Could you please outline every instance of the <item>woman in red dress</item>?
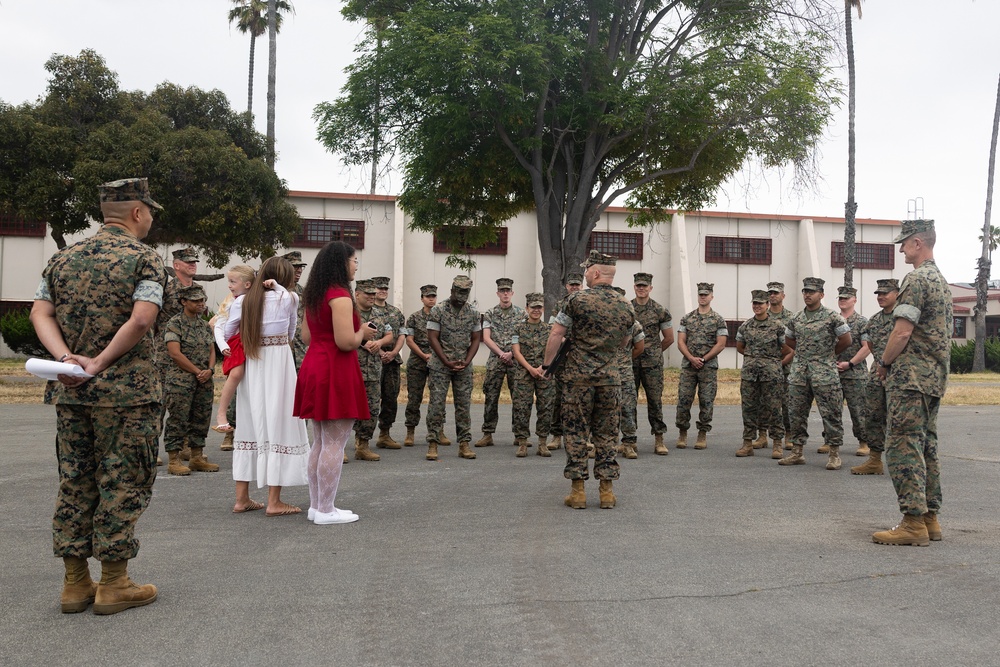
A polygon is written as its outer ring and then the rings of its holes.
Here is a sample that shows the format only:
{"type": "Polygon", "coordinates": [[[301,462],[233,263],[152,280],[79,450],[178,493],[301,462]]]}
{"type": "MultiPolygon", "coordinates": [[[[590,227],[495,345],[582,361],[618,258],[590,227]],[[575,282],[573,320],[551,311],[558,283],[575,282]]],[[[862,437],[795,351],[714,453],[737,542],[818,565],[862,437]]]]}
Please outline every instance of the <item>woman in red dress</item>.
{"type": "Polygon", "coordinates": [[[308,463],[308,477],[310,496],[309,519],[320,525],[358,521],[356,513],[334,507],[343,462],[344,450],[356,419],[369,419],[367,399],[356,350],[366,341],[377,337],[374,329],[362,326],[350,289],[357,266],[354,248],[335,240],[322,248],[313,264],[303,295],[306,315],[301,334],[308,347],[297,379],[293,415],[313,421],[313,444],[308,463]]]}

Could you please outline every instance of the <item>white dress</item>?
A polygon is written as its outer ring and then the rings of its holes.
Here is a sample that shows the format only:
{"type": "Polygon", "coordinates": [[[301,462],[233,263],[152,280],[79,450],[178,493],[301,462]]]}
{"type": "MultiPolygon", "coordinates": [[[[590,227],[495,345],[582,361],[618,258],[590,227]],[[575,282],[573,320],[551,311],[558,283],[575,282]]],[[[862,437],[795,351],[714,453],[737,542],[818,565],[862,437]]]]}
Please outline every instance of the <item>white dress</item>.
{"type": "MultiPolygon", "coordinates": [[[[257,359],[246,358],[244,377],[237,390],[237,418],[234,436],[233,479],[237,481],[257,481],[257,487],[306,485],[308,456],[310,448],[305,421],[293,416],[296,373],[289,341],[295,337],[298,297],[279,286],[265,292],[262,331],[262,345],[257,359]]],[[[225,324],[224,336],[227,341],[241,327],[243,296],[234,300],[225,324]]]]}

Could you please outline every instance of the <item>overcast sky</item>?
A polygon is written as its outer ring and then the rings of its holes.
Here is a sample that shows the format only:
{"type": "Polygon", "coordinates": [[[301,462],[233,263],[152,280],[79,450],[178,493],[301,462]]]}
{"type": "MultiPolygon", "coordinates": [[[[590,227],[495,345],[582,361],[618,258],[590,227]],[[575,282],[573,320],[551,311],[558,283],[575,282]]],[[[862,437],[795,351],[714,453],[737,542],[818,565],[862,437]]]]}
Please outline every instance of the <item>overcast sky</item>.
{"type": "MultiPolygon", "coordinates": [[[[1000,66],[996,32],[1000,22],[1000,0],[866,0],[862,20],[854,22],[858,83],[857,118],[857,190],[858,218],[906,219],[910,200],[923,197],[923,216],[935,219],[939,232],[937,260],[949,281],[973,281],[984,219],[989,148],[1000,66]]],[[[224,91],[237,111],[245,109],[249,39],[230,27],[225,18],[232,3],[226,0],[0,0],[0,99],[11,104],[32,101],[44,94],[47,80],[44,62],[53,54],[77,54],[84,48],[96,49],[119,76],[121,88],[149,91],[162,81],[224,91]]],[[[367,179],[362,170],[349,171],[316,141],[312,110],[316,103],[336,98],[363,27],[345,22],[339,14],[342,3],[331,0],[294,0],[296,15],[288,17],[278,40],[277,119],[278,174],[295,190],[367,192],[367,179]]],[[[824,142],[819,167],[823,180],[814,193],[795,194],[781,174],[743,174],[720,191],[716,210],[843,217],[846,194],[846,100],[824,142]]],[[[264,132],[266,117],[267,37],[258,40],[254,101],[258,130],[264,132]]],[[[398,175],[382,185],[382,193],[397,195],[402,181],[398,175]]]]}

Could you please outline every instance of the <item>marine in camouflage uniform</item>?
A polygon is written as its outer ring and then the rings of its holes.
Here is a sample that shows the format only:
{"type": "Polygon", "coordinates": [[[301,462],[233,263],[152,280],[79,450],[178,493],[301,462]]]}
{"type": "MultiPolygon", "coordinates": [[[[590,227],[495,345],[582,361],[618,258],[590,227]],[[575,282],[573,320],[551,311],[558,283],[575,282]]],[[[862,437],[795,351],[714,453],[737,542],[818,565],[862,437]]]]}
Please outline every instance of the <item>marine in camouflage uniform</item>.
{"type": "Polygon", "coordinates": [[[810,277],[804,279],[802,292],[806,306],[786,327],[786,342],[795,352],[789,377],[789,413],[791,424],[792,453],[779,461],[781,465],[804,464],[802,452],[808,438],[808,418],[814,398],[822,418],[825,442],[830,448],[827,469],[835,470],[840,468],[839,448],[843,441],[842,411],[843,407],[843,396],[836,364],[836,354],[850,344],[850,327],[840,315],[822,305],[825,280],[810,277]]]}
{"type": "Polygon", "coordinates": [[[420,288],[423,307],[410,315],[407,319],[403,332],[407,336],[406,345],[411,349],[406,364],[406,371],[408,396],[405,412],[405,425],[407,429],[407,436],[404,445],[413,446],[413,431],[420,422],[420,408],[429,373],[428,360],[433,353],[428,340],[426,324],[431,309],[435,303],[437,295],[437,286],[429,284],[420,288]]]}
{"type": "MultiPolygon", "coordinates": [[[[869,458],[862,464],[851,469],[852,474],[865,475],[869,474],[880,475],[884,473],[882,457],[885,450],[886,422],[887,417],[885,388],[884,383],[878,375],[878,364],[873,363],[869,372],[865,411],[865,440],[869,446],[869,458]]],[[[877,360],[882,359],[888,339],[894,324],[892,313],[899,290],[899,285],[897,279],[879,279],[875,293],[882,309],[868,320],[865,329],[867,350],[877,360]]]]}
{"type": "Polygon", "coordinates": [[[567,505],[574,508],[586,508],[584,481],[589,478],[587,441],[589,436],[595,450],[594,477],[601,481],[601,508],[612,508],[616,502],[610,483],[620,477],[620,467],[616,459],[615,442],[619,434],[621,406],[621,384],[618,349],[623,346],[636,318],[631,303],[615,292],[612,284],[616,259],[592,250],[585,263],[585,278],[590,289],[570,294],[563,309],[556,317],[546,349],[546,366],[551,362],[567,329],[572,325],[573,343],[559,372],[563,383],[563,426],[566,439],[566,463],[563,476],[573,481],[573,490],[566,500],[567,505]]]}
{"type": "MultiPolygon", "coordinates": [[[[179,344],[179,353],[193,366],[196,373],[182,367],[179,361],[171,359],[172,367],[168,369],[164,389],[168,415],[165,428],[164,443],[167,453],[179,452],[187,445],[193,450],[203,449],[210,424],[214,394],[214,384],[211,380],[215,367],[214,338],[212,330],[199,313],[203,311],[206,295],[201,287],[194,286],[180,290],[181,301],[201,302],[202,306],[195,316],[183,311],[169,320],[164,329],[164,341],[169,353],[169,347],[172,342],[179,344]],[[199,379],[198,374],[207,372],[207,380],[199,379]]],[[[211,464],[207,466],[197,465],[194,470],[219,469],[211,464]]]]}
{"type": "MultiPolygon", "coordinates": [[[[179,296],[180,289],[201,285],[192,280],[188,285],[184,281],[189,279],[188,273],[193,274],[196,268],[189,265],[198,263],[199,258],[195,250],[191,247],[185,247],[172,252],[175,277],[169,279],[164,290],[162,307],[157,317],[156,326],[154,330],[154,344],[156,364],[161,379],[161,383],[165,384],[167,380],[167,374],[173,363],[166,350],[163,338],[164,329],[168,321],[183,311],[179,296]]],[[[166,401],[161,404],[160,411],[161,431],[166,410],[166,401]]]]}
{"type": "Polygon", "coordinates": [[[146,179],[126,179],[99,186],[105,224],[95,235],[56,252],[47,264],[35,296],[31,319],[40,340],[54,358],[81,364],[95,376],[85,381],[75,378],[55,387],[49,398],[56,404],[59,486],[53,523],[53,553],[63,558],[66,571],[62,596],[63,612],[80,612],[96,601],[95,612],[105,614],[155,601],[156,587],[133,585],[126,572],[126,561],[136,556],[140,545],[134,534],[135,524],[148,505],[156,472],[162,383],[155,366],[153,334],[142,322],[152,322],[162,302],[166,273],[159,255],[139,240],[148,234],[152,221],[152,209],[161,209],[150,197],[146,179]],[[108,358],[107,349],[114,337],[127,326],[138,333],[136,342],[116,358],[108,358]],[[86,559],[92,556],[102,561],[102,584],[92,583],[86,559]]]}
{"type": "Polygon", "coordinates": [[[634,286],[637,296],[631,302],[636,313],[636,319],[642,325],[645,338],[643,353],[632,361],[636,402],[639,387],[643,388],[646,396],[648,422],[657,443],[657,453],[666,454],[667,450],[662,444],[662,434],[666,432],[662,404],[664,362],[662,353],[673,341],[672,319],[668,310],[649,296],[653,274],[641,272],[634,274],[634,286]]]}
{"type": "Polygon", "coordinates": [[[356,297],[358,301],[359,315],[362,322],[376,325],[376,339],[370,342],[376,351],[369,350],[367,344],[358,349],[358,356],[366,391],[370,416],[367,420],[355,420],[354,430],[358,441],[356,445],[356,458],[360,460],[378,460],[378,455],[370,452],[368,442],[373,436],[381,401],[380,382],[383,366],[380,354],[380,348],[386,335],[393,333],[392,327],[382,320],[380,314],[374,307],[375,284],[370,280],[356,281],[356,297]]]}
{"type": "Polygon", "coordinates": [[[859,353],[867,338],[865,331],[868,319],[854,311],[857,289],[844,286],[839,288],[838,297],[841,313],[851,330],[851,345],[838,355],[838,367],[843,394],[851,416],[853,436],[859,441],[859,448],[867,449],[865,433],[865,414],[867,379],[867,368],[864,364],[852,363],[852,359],[859,353]]]}
{"type": "MultiPolygon", "coordinates": [[[[637,347],[640,355],[644,349],[645,336],[642,325],[637,319],[630,330],[627,345],[618,351],[622,392],[621,405],[620,426],[622,450],[623,455],[629,459],[638,458],[637,447],[637,404],[636,387],[633,372],[633,361],[637,358],[634,354],[637,347]]],[[[615,288],[621,297],[626,295],[623,288],[615,288]]]]}
{"type": "Polygon", "coordinates": [[[377,277],[372,279],[377,289],[375,309],[382,321],[392,328],[396,338],[382,346],[382,356],[383,368],[380,381],[381,405],[378,417],[379,436],[377,447],[396,449],[400,448],[399,443],[392,439],[389,432],[397,417],[398,411],[398,397],[400,392],[402,359],[399,353],[406,341],[402,331],[405,327],[405,317],[401,310],[386,301],[390,281],[388,277],[377,277]]]}
{"type": "Polygon", "coordinates": [[[303,296],[304,292],[303,287],[299,284],[304,268],[308,264],[303,261],[301,251],[292,251],[281,256],[290,262],[295,270],[295,282],[294,291],[298,297],[297,321],[294,339],[292,343],[292,349],[296,373],[300,368],[308,347],[304,342],[301,335],[302,325],[305,320],[305,308],[303,296]]]}
{"type": "Polygon", "coordinates": [[[893,311],[894,327],[879,363],[879,374],[885,381],[887,399],[888,429],[886,460],[903,517],[902,523],[893,530],[874,533],[873,540],[878,543],[924,545],[943,538],[938,518],[942,503],[938,454],[937,417],[941,399],[945,393],[950,363],[952,320],[951,290],[932,257],[936,237],[933,220],[916,220],[903,222],[901,233],[893,242],[898,243],[907,263],[915,267],[904,279],[893,311]]]}
{"type": "Polygon", "coordinates": [[[695,448],[705,449],[707,432],[711,432],[715,398],[718,390],[718,356],[725,346],[729,331],[724,318],[709,306],[713,297],[714,285],[709,283],[697,283],[699,308],[682,317],[678,329],[678,349],[683,356],[679,382],[675,424],[680,432],[677,445],[680,449],[686,446],[686,434],[690,426],[691,409],[697,389],[699,404],[699,416],[697,421],[698,439],[695,448]]]}
{"type": "Polygon", "coordinates": [[[443,428],[448,387],[452,388],[457,434],[460,446],[459,457],[472,459],[477,456],[469,448],[471,437],[471,397],[473,382],[472,360],[478,350],[481,333],[480,314],[467,302],[473,283],[469,276],[459,275],[453,281],[450,298],[432,308],[427,321],[428,338],[434,353],[428,362],[430,395],[427,420],[428,428],[428,460],[437,460],[437,447],[443,428]]]}
{"type": "MultiPolygon", "coordinates": [[[[483,382],[484,402],[484,410],[483,437],[474,444],[478,447],[493,445],[492,435],[496,429],[498,418],[498,403],[503,384],[506,378],[508,390],[513,396],[515,382],[520,370],[511,353],[511,346],[515,328],[526,318],[526,311],[512,303],[513,281],[508,278],[496,279],[497,293],[500,303],[483,313],[483,342],[490,350],[483,382]]],[[[518,428],[515,420],[514,429],[518,428]]]]}
{"type": "Polygon", "coordinates": [[[766,437],[769,430],[774,442],[772,458],[780,458],[784,430],[780,418],[781,393],[784,385],[781,363],[785,350],[785,325],[777,319],[770,317],[767,307],[768,293],[763,290],[752,290],[752,299],[754,316],[741,324],[736,333],[737,352],[745,356],[741,371],[741,403],[743,422],[743,445],[736,455],[741,457],[753,456],[754,440],[760,435],[766,437]]]}
{"type": "MultiPolygon", "coordinates": [[[[563,435],[561,418],[562,384],[557,376],[554,380],[554,394],[550,432],[553,438],[549,446],[551,450],[558,448],[563,435]]],[[[583,281],[583,274],[578,272],[571,272],[566,276],[565,287],[568,295],[581,290],[583,281]]],[[[550,324],[554,322],[555,318],[565,305],[566,299],[562,298],[557,304],[549,320],[550,324]]],[[[572,332],[568,328],[566,335],[571,336],[572,332]]]]}
{"type": "Polygon", "coordinates": [[[535,434],[538,438],[538,456],[549,456],[546,440],[549,434],[554,390],[554,381],[543,376],[541,368],[551,325],[541,320],[544,309],[544,295],[540,293],[530,293],[525,296],[528,318],[517,324],[511,339],[511,350],[517,364],[517,372],[512,394],[513,425],[514,435],[519,448],[516,456],[523,457],[526,453],[527,442],[530,432],[530,422],[533,400],[536,408],[535,434]]]}
{"type": "MultiPolygon", "coordinates": [[[[772,281],[767,284],[769,303],[768,313],[769,317],[778,321],[786,327],[795,314],[783,305],[785,295],[783,282],[772,281]]],[[[772,417],[769,423],[776,423],[780,418],[785,435],[785,449],[790,449],[791,445],[788,439],[790,432],[790,424],[788,412],[788,378],[791,367],[791,359],[782,359],[782,366],[783,379],[780,394],[780,411],[778,415],[772,417]]]]}

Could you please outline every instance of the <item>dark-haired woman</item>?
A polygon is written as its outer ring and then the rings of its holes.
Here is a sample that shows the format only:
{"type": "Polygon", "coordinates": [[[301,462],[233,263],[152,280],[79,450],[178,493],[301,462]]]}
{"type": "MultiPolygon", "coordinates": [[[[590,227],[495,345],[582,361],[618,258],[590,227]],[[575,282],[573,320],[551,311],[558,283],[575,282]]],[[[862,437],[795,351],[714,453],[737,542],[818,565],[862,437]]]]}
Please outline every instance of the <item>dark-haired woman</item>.
{"type": "Polygon", "coordinates": [[[300,418],[313,420],[313,445],[308,464],[310,496],[309,518],[319,525],[354,522],[359,517],[351,511],[336,509],[335,502],[346,447],[355,419],[369,419],[368,403],[360,369],[357,350],[365,341],[376,337],[376,330],[362,325],[349,288],[358,264],[354,249],[345,243],[334,241],[322,248],[314,262],[303,294],[306,317],[301,334],[309,346],[299,372],[295,393],[294,414],[300,418]]]}

